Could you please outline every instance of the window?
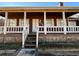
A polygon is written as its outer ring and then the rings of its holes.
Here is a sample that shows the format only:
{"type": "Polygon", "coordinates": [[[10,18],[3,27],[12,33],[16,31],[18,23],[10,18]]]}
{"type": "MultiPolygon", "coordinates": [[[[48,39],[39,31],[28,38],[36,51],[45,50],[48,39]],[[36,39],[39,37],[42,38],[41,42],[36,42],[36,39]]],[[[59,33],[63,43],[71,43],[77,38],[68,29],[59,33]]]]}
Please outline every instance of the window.
{"type": "Polygon", "coordinates": [[[69,21],[68,24],[68,26],[76,26],[76,22],[74,21],[69,21]]]}
{"type": "Polygon", "coordinates": [[[17,24],[16,19],[8,19],[7,22],[7,26],[16,26],[17,24]]]}
{"type": "Polygon", "coordinates": [[[57,21],[57,26],[63,26],[64,24],[64,23],[63,19],[56,19],[57,21]]]}
{"type": "MultiPolygon", "coordinates": [[[[24,19],[19,19],[19,26],[23,26],[24,24],[24,19]]],[[[29,24],[29,19],[26,19],[26,26],[30,25],[29,24]]]]}
{"type": "Polygon", "coordinates": [[[23,26],[24,24],[24,19],[19,19],[19,26],[23,26]]]}

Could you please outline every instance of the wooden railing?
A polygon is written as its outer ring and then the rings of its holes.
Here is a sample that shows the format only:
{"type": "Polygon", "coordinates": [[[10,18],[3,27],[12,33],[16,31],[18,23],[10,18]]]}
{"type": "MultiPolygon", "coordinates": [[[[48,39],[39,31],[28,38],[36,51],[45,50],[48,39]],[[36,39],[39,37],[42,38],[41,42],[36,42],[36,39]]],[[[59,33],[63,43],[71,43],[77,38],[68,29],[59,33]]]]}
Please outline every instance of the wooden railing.
{"type": "Polygon", "coordinates": [[[47,33],[63,33],[64,29],[63,26],[48,26],[46,27],[47,33]]]}
{"type": "Polygon", "coordinates": [[[38,29],[39,33],[44,33],[44,26],[38,26],[38,29]]]}
{"type": "Polygon", "coordinates": [[[79,26],[66,26],[66,29],[67,33],[79,33],[79,26]]]}
{"type": "MultiPolygon", "coordinates": [[[[46,26],[46,33],[64,33],[64,26],[46,26]]],[[[79,26],[66,26],[66,33],[79,33],[79,26]]],[[[44,26],[38,26],[38,32],[40,33],[44,33],[44,26]]]]}
{"type": "Polygon", "coordinates": [[[23,26],[7,26],[6,32],[9,33],[22,33],[23,29],[23,26]]]}
{"type": "MultiPolygon", "coordinates": [[[[64,27],[62,26],[46,26],[46,33],[63,33],[64,29],[64,27]]],[[[38,29],[39,33],[44,33],[44,26],[39,26],[38,29]]]]}
{"type": "MultiPolygon", "coordinates": [[[[64,33],[64,26],[46,26],[46,33],[64,33]]],[[[23,33],[23,26],[7,26],[6,29],[6,33],[23,33]]],[[[79,33],[79,26],[66,26],[66,33],[79,33]]],[[[44,26],[38,26],[38,32],[40,33],[44,33],[44,26]]],[[[4,26],[0,26],[0,33],[4,33],[4,26]]],[[[29,26],[26,26],[27,32],[28,34],[29,32],[29,26]]]]}
{"type": "MultiPolygon", "coordinates": [[[[6,33],[23,33],[23,26],[6,26],[6,33]]],[[[4,27],[5,28],[4,26],[0,26],[0,33],[4,33],[4,29],[5,31],[4,27]]],[[[26,29],[29,34],[29,26],[26,26],[26,29]]]]}

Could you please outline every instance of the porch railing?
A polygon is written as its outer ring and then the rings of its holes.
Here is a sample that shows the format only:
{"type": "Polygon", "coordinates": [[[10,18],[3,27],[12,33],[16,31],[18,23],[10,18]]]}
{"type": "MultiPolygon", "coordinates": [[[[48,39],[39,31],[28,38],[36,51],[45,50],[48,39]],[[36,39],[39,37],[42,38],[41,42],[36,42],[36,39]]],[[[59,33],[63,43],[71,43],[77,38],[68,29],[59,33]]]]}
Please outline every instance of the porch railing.
{"type": "MultiPolygon", "coordinates": [[[[46,32],[49,33],[63,33],[64,29],[64,27],[62,26],[46,26],[46,32]]],[[[44,26],[38,26],[38,29],[39,33],[44,33],[44,26]]]]}
{"type": "MultiPolygon", "coordinates": [[[[6,33],[23,33],[23,26],[6,26],[6,33]]],[[[0,33],[4,33],[4,29],[5,31],[4,27],[5,28],[4,26],[0,26],[0,33]]],[[[26,29],[29,34],[29,26],[26,26],[26,29]]]]}
{"type": "Polygon", "coordinates": [[[63,29],[64,31],[63,26],[47,26],[46,31],[47,29],[47,33],[63,33],[63,29]]]}
{"type": "MultiPolygon", "coordinates": [[[[46,33],[64,33],[64,26],[46,26],[46,33]]],[[[79,33],[79,26],[66,26],[66,33],[79,33]]],[[[44,33],[44,26],[38,26],[38,32],[40,33],[44,33]]]]}
{"type": "Polygon", "coordinates": [[[66,29],[67,33],[79,33],[79,26],[66,26],[66,29]]]}
{"type": "Polygon", "coordinates": [[[23,29],[23,26],[7,26],[6,32],[9,33],[22,33],[23,29]]]}
{"type": "MultiPolygon", "coordinates": [[[[49,33],[64,33],[64,26],[46,26],[46,32],[49,33]]],[[[6,33],[22,33],[23,31],[23,26],[7,26],[6,29],[6,33]]],[[[66,33],[79,33],[79,26],[66,26],[66,33]]],[[[44,26],[38,26],[38,29],[39,33],[44,33],[44,26]]],[[[4,26],[0,26],[0,33],[4,33],[4,26]]],[[[29,26],[26,26],[27,31],[29,34],[29,26]]]]}

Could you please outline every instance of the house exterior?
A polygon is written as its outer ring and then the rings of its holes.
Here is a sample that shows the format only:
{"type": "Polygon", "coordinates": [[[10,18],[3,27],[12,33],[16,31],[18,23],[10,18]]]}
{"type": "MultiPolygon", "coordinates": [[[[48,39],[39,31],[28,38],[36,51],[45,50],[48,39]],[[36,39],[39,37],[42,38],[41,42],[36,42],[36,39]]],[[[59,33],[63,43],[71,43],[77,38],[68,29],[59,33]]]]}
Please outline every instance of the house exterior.
{"type": "Polygon", "coordinates": [[[16,37],[16,41],[18,42],[22,42],[22,47],[24,48],[25,41],[28,35],[28,34],[33,33],[37,34],[36,35],[36,46],[38,49],[38,44],[39,34],[43,33],[42,34],[42,36],[47,35],[48,35],[47,38],[48,36],[55,37],[53,36],[57,37],[61,35],[61,38],[64,34],[64,36],[68,36],[70,35],[71,37],[75,36],[73,37],[78,37],[79,40],[79,19],[77,18],[73,18],[72,15],[74,15],[78,13],[79,13],[79,7],[67,7],[63,6],[61,7],[0,7],[0,16],[3,17],[4,17],[4,19],[2,18],[0,21],[0,36],[4,34],[4,35],[14,37],[16,37]]]}

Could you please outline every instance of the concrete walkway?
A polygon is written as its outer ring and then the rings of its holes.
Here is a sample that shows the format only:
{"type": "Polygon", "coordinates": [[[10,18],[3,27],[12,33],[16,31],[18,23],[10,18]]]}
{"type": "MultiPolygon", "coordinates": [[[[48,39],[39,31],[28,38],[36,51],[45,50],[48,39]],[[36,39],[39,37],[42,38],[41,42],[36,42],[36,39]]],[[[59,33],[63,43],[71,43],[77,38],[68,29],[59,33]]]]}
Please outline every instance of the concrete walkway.
{"type": "Polygon", "coordinates": [[[35,49],[21,49],[19,53],[18,52],[17,56],[34,56],[35,54],[35,49]]]}
{"type": "Polygon", "coordinates": [[[43,49],[38,49],[38,53],[36,55],[36,49],[21,49],[21,50],[18,54],[17,56],[79,56],[79,48],[75,48],[71,49],[73,48],[65,49],[61,48],[63,49],[56,49],[52,48],[54,49],[47,49],[41,50],[43,49]]]}
{"type": "Polygon", "coordinates": [[[67,48],[56,49],[52,48],[54,49],[47,49],[43,51],[48,52],[56,56],[79,56],[79,48],[71,48],[65,49],[67,48]]]}

